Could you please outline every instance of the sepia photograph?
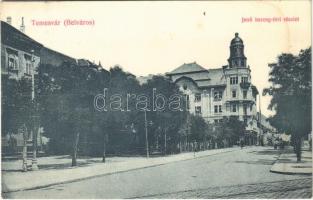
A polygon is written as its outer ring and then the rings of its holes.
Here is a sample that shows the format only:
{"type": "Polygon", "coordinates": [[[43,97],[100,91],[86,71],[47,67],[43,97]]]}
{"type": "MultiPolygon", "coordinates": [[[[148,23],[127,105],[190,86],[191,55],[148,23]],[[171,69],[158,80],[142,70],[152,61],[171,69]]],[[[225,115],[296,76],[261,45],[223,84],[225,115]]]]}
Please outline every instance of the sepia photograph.
{"type": "Polygon", "coordinates": [[[1,40],[1,193],[4,199],[223,199],[312,199],[312,78],[311,61],[312,13],[310,0],[270,1],[245,1],[66,1],[0,2],[1,40]]]}

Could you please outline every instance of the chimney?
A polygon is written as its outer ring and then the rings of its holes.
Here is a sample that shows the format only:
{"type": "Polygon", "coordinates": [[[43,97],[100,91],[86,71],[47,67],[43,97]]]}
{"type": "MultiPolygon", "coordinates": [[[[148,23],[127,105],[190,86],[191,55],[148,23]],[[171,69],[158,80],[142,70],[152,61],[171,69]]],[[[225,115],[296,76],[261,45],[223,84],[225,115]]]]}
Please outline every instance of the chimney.
{"type": "Polygon", "coordinates": [[[20,27],[20,31],[24,33],[25,33],[25,28],[24,21],[24,17],[22,17],[22,23],[20,27]]]}
{"type": "Polygon", "coordinates": [[[7,20],[6,22],[11,25],[12,25],[12,18],[13,17],[9,16],[8,15],[7,20]]]}

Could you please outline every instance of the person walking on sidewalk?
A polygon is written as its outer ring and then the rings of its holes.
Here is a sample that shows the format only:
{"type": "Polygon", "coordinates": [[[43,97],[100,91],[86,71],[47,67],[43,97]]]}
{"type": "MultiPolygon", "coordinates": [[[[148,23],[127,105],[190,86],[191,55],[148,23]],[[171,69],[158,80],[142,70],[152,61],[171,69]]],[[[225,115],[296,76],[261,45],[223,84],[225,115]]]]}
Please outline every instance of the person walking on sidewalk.
{"type": "Polygon", "coordinates": [[[195,139],[193,144],[194,150],[194,156],[195,158],[195,154],[197,150],[197,143],[195,139]]]}
{"type": "Polygon", "coordinates": [[[240,141],[241,150],[242,148],[243,150],[244,144],[244,142],[242,138],[240,141]]]}

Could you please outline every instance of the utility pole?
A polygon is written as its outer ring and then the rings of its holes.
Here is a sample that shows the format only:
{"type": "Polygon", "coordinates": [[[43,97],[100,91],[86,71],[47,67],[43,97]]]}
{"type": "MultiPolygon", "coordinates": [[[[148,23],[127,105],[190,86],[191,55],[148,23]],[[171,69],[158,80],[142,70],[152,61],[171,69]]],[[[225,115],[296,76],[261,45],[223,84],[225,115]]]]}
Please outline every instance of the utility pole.
{"type": "Polygon", "coordinates": [[[145,120],[145,132],[146,146],[146,155],[148,159],[149,157],[149,148],[148,144],[149,146],[148,141],[148,126],[147,121],[146,110],[146,108],[144,112],[145,120]]]}
{"type": "Polygon", "coordinates": [[[37,106],[35,100],[35,84],[34,75],[35,71],[34,62],[34,50],[31,50],[31,54],[32,70],[32,91],[31,95],[33,107],[32,119],[33,117],[32,124],[32,131],[33,149],[33,153],[32,166],[32,170],[34,171],[38,170],[37,159],[37,136],[38,132],[35,126],[37,126],[37,116],[34,115],[37,115],[37,106]]]}

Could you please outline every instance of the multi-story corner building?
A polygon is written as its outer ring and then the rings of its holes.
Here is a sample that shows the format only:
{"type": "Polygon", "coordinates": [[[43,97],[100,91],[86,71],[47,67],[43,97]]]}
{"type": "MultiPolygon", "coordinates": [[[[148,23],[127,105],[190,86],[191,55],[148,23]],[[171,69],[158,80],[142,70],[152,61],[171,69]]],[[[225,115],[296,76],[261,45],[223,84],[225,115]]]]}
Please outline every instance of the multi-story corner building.
{"type": "Polygon", "coordinates": [[[251,74],[250,66],[247,65],[247,59],[244,53],[244,44],[238,33],[236,33],[235,38],[231,40],[230,47],[230,55],[228,59],[228,65],[222,66],[221,68],[211,69],[206,69],[195,62],[193,63],[186,63],[175,69],[167,74],[180,88],[186,96],[188,103],[190,112],[196,115],[201,115],[208,123],[219,123],[224,117],[233,116],[238,116],[239,119],[246,122],[247,126],[247,132],[251,132],[258,133],[256,103],[258,92],[257,88],[251,84],[251,74]]]}
{"type": "MultiPolygon", "coordinates": [[[[85,66],[90,66],[90,61],[82,59],[76,59],[54,50],[48,48],[44,46],[44,45],[25,34],[25,27],[22,18],[22,23],[20,29],[18,29],[11,25],[11,18],[8,17],[7,22],[2,21],[0,22],[1,34],[1,77],[3,82],[5,80],[2,78],[6,76],[13,79],[20,79],[23,77],[31,79],[33,78],[36,79],[37,75],[37,70],[40,65],[47,64],[55,66],[59,66],[65,62],[85,66]]],[[[9,142],[12,138],[16,139],[16,150],[21,152],[23,145],[23,135],[20,133],[9,133],[2,137],[2,152],[5,153],[9,151],[9,142]]],[[[41,143],[40,140],[41,136],[39,135],[38,140],[38,144],[40,147],[41,143]]],[[[33,136],[29,135],[30,141],[33,136]]],[[[100,67],[100,65],[96,67],[100,67]]]]}
{"type": "Polygon", "coordinates": [[[12,26],[8,23],[1,21],[1,75],[9,75],[10,78],[14,78],[19,79],[22,77],[27,77],[31,78],[32,73],[36,74],[36,70],[40,64],[50,64],[56,66],[58,66],[65,62],[77,63],[76,59],[72,58],[61,53],[48,48],[33,39],[24,33],[23,31],[25,28],[23,22],[20,30],[12,26]]]}

